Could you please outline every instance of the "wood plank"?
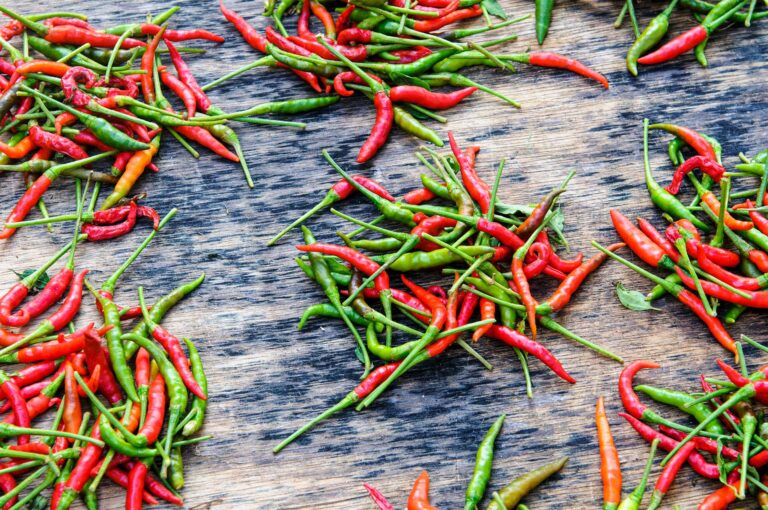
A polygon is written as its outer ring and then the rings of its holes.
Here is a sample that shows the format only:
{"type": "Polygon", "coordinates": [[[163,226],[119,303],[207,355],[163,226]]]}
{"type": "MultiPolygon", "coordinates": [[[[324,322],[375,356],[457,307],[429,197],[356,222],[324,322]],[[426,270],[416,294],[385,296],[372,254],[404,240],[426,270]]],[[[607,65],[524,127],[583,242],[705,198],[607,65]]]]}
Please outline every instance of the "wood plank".
{"type": "MultiPolygon", "coordinates": [[[[432,476],[432,500],[439,509],[459,505],[472,470],[477,443],[499,413],[509,414],[498,444],[491,491],[534,466],[564,454],[572,458],[565,471],[526,500],[531,508],[594,508],[602,498],[592,414],[596,395],[605,395],[625,471],[626,487],[636,485],[648,448],[615,414],[621,406],[614,389],[621,366],[546,332],[541,337],[579,381],[574,387],[555,379],[538,362],[531,363],[535,400],[527,400],[518,363],[509,348],[484,341],[477,348],[496,368],[490,373],[457,348],[439,360],[416,368],[365,413],[346,412],[318,428],[276,457],[270,451],[277,441],[353,388],[360,371],[348,333],[336,323],[313,321],[299,334],[294,326],[302,310],[322,296],[293,266],[295,233],[270,250],[264,244],[280,227],[309,207],[336,178],[319,153],[326,147],[344,167],[378,179],[398,195],[416,186],[419,171],[412,154],[419,142],[397,131],[374,162],[359,169],[353,160],[374,116],[367,100],[355,97],[307,119],[307,130],[246,126],[238,127],[258,188],[247,190],[238,167],[206,154],[195,162],[174,140],[164,138],[156,174],[144,175],[137,189],[150,194],[145,203],[164,211],[175,205],[181,212],[123,278],[115,298],[124,303],[136,302],[135,288],[143,284],[150,300],[205,270],[207,282],[167,318],[168,329],[196,340],[208,369],[211,401],[204,431],[216,438],[185,451],[187,485],[183,492],[189,508],[335,509],[372,507],[360,483],[370,481],[401,508],[418,473],[427,468],[432,476]]],[[[447,114],[451,122],[438,131],[453,130],[461,144],[480,144],[479,172],[490,180],[500,158],[509,158],[500,196],[508,202],[532,202],[573,168],[579,172],[564,200],[572,248],[591,254],[590,240],[614,241],[607,212],[611,206],[662,224],[642,184],[641,125],[643,117],[695,127],[722,140],[727,164],[735,164],[739,150],[751,154],[765,147],[765,116],[768,111],[768,34],[765,22],[715,35],[708,51],[711,68],[702,70],[690,55],[632,78],[624,70],[623,56],[631,43],[630,29],[613,30],[619,2],[595,1],[558,4],[545,49],[572,55],[606,74],[612,83],[608,92],[584,79],[554,71],[520,68],[518,75],[478,69],[468,75],[524,103],[520,112],[480,93],[447,114]]],[[[677,303],[664,299],[661,312],[639,314],[623,309],[614,296],[613,283],[620,280],[634,290],[650,286],[617,264],[607,264],[559,317],[565,326],[627,357],[658,360],[665,368],[640,376],[641,381],[682,389],[694,389],[700,372],[715,373],[713,358],[724,354],[698,322],[677,303]]],[[[173,20],[174,28],[202,27],[227,36],[226,42],[188,61],[202,84],[257,58],[210,2],[174,2],[184,8],[173,20]]],[[[269,100],[311,95],[303,84],[281,70],[257,70],[212,91],[213,101],[227,111],[269,100]]],[[[10,271],[36,266],[71,236],[71,224],[56,226],[54,235],[27,228],[0,247],[0,288],[15,281],[10,271]]],[[[65,7],[87,13],[97,27],[138,20],[171,4],[144,0],[126,3],[85,0],[65,7]]],[[[79,266],[91,268],[91,281],[101,282],[149,230],[144,225],[129,237],[80,249],[79,266]]],[[[697,479],[684,467],[682,478],[666,500],[689,509],[717,485],[697,479]]],[[[73,210],[71,181],[61,181],[45,197],[53,214],[73,210]]],[[[665,154],[666,135],[653,134],[653,163],[660,181],[667,182],[672,171],[665,154]]],[[[0,210],[8,211],[22,191],[17,175],[1,176],[0,210]]],[[[227,4],[262,29],[261,2],[227,0],[227,4]]],[[[319,239],[330,240],[340,223],[328,213],[310,222],[319,239]]],[[[45,0],[33,4],[13,0],[5,4],[30,14],[63,7],[61,2],[45,0]]],[[[521,40],[508,46],[511,52],[535,46],[532,20],[515,27],[521,40]]],[[[762,332],[763,317],[752,312],[731,329],[733,334],[762,332]]],[[[533,11],[532,1],[502,0],[502,4],[515,16],[533,11]]],[[[111,487],[104,492],[104,508],[120,508],[123,493],[111,487]]],[[[372,210],[357,199],[342,207],[350,214],[372,217],[372,210]]],[[[638,5],[638,14],[645,23],[662,8],[663,2],[638,5]]],[[[689,16],[675,15],[671,30],[675,34],[692,25],[689,16]]],[[[90,306],[77,323],[96,318],[90,306]]],[[[755,367],[764,358],[751,352],[755,367]]]]}

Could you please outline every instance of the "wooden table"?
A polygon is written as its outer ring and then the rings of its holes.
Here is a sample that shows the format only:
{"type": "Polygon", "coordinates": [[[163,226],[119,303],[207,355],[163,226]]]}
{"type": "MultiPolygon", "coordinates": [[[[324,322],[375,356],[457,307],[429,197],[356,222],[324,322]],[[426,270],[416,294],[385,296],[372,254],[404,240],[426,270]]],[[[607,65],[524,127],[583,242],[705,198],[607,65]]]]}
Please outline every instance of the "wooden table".
{"type": "MultiPolygon", "coordinates": [[[[621,407],[615,388],[621,366],[545,331],[540,337],[579,381],[574,387],[556,379],[539,362],[531,362],[536,398],[526,399],[520,367],[509,347],[484,340],[476,347],[495,367],[489,372],[457,347],[436,361],[418,366],[365,413],[347,412],[322,425],[275,457],[270,450],[278,441],[354,387],[360,370],[349,334],[336,322],[314,320],[300,333],[294,328],[302,310],[323,296],[294,266],[296,232],[275,248],[265,248],[266,239],[316,201],[336,176],[319,154],[326,147],[344,167],[377,179],[398,195],[414,187],[420,170],[413,156],[419,141],[398,131],[370,166],[356,167],[354,157],[374,118],[369,103],[357,96],[316,114],[302,116],[310,125],[304,130],[238,125],[257,189],[246,188],[239,167],[205,153],[196,161],[173,140],[164,136],[157,174],[144,175],[138,189],[149,194],[145,202],[165,212],[173,205],[181,211],[121,280],[116,299],[134,304],[138,285],[144,286],[150,300],[206,271],[205,285],[169,314],[167,328],[197,341],[208,371],[211,401],[204,431],[216,438],[185,451],[188,508],[339,509],[373,508],[360,483],[370,481],[401,508],[419,471],[430,470],[432,502],[441,509],[460,506],[478,442],[498,414],[509,415],[499,439],[490,490],[497,490],[514,477],[561,454],[572,457],[566,469],[526,500],[531,508],[594,508],[602,503],[593,415],[596,396],[605,395],[624,469],[626,490],[636,485],[649,448],[616,414],[621,407]]],[[[574,168],[578,173],[563,201],[572,248],[592,254],[591,239],[608,244],[616,239],[607,214],[611,206],[662,224],[645,191],[642,168],[642,118],[675,122],[709,133],[723,142],[726,163],[734,164],[739,151],[752,154],[766,146],[765,118],[768,111],[768,30],[765,23],[715,36],[708,52],[711,68],[702,70],[690,55],[632,78],[625,72],[623,58],[631,41],[630,29],[613,30],[619,3],[602,1],[557,5],[546,49],[571,55],[605,73],[612,83],[609,91],[575,75],[520,66],[519,74],[477,69],[468,75],[524,103],[520,112],[480,92],[446,115],[461,145],[482,145],[477,169],[490,180],[501,157],[508,160],[500,195],[506,202],[532,202],[574,168]]],[[[665,367],[640,376],[640,381],[687,390],[695,389],[700,372],[715,373],[714,358],[726,354],[681,304],[664,298],[661,312],[641,313],[623,309],[612,290],[616,281],[644,291],[651,287],[626,268],[609,262],[559,317],[564,326],[631,359],[649,358],[665,367]]],[[[203,27],[226,36],[228,40],[205,55],[187,59],[202,84],[258,57],[220,15],[216,2],[174,2],[184,8],[172,21],[175,28],[203,27]]],[[[287,73],[262,68],[213,90],[213,101],[228,111],[269,100],[309,96],[307,88],[287,73]]],[[[42,228],[23,230],[0,247],[0,288],[15,281],[11,271],[35,267],[71,236],[71,224],[58,224],[50,236],[42,228]]],[[[105,244],[83,244],[77,266],[91,268],[90,281],[100,283],[149,231],[144,224],[134,234],[105,244]]],[[[98,27],[139,20],[172,4],[139,0],[132,2],[83,1],[65,7],[87,13],[98,27]]],[[[717,485],[698,479],[687,467],[666,500],[690,509],[717,485]]],[[[74,210],[71,181],[61,180],[45,197],[53,214],[74,210]]],[[[670,137],[652,133],[653,165],[662,183],[671,177],[665,143],[670,137]]],[[[22,191],[18,176],[3,176],[0,209],[7,212],[22,191]]],[[[309,222],[320,240],[332,241],[340,221],[326,213],[309,222]]],[[[226,3],[263,29],[262,3],[230,0],[226,3]]],[[[532,20],[513,27],[521,38],[508,51],[522,51],[534,44],[532,20]]],[[[28,13],[61,8],[61,2],[46,0],[32,4],[14,0],[5,4],[28,13]]],[[[750,312],[731,333],[751,332],[763,341],[760,316],[750,312]]],[[[514,16],[533,12],[532,1],[507,0],[502,3],[514,16]]],[[[103,491],[104,508],[120,508],[124,492],[110,487],[103,491]]],[[[371,208],[357,199],[342,207],[350,214],[374,217],[371,208]]],[[[647,22],[662,6],[639,5],[640,22],[647,22]]],[[[671,31],[680,32],[692,22],[675,15],[671,31]]],[[[750,350],[753,367],[766,360],[750,350]]],[[[89,305],[78,324],[94,317],[89,305]]]]}

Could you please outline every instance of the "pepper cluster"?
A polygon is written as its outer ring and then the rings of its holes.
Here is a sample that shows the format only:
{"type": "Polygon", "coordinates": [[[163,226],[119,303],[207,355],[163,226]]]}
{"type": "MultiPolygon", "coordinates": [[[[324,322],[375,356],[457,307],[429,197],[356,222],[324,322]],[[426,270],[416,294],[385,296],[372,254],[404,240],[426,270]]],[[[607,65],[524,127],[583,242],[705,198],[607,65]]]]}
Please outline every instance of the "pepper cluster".
{"type": "Polygon", "coordinates": [[[658,285],[646,296],[646,301],[653,301],[669,293],[689,308],[701,319],[718,342],[726,349],[736,355],[736,343],[724,326],[721,316],[726,324],[734,323],[748,308],[765,309],[768,305],[768,278],[768,221],[762,213],[768,185],[768,150],[764,150],[751,159],[741,154],[742,163],[736,165],[736,172],[727,172],[721,162],[721,146],[717,140],[688,128],[669,124],[649,124],[646,118],[644,125],[645,178],[652,202],[662,211],[669,224],[663,235],[647,220],[639,217],[637,226],[617,210],[610,211],[613,225],[622,240],[645,263],[668,272],[669,276],[662,278],[594,243],[597,248],[658,285]],[[665,188],[654,180],[648,154],[648,129],[661,129],[677,136],[669,145],[670,160],[677,167],[671,183],[665,188]],[[731,178],[756,177],[760,179],[759,188],[731,193],[731,178]],[[676,196],[686,175],[697,193],[691,204],[686,206],[676,196]],[[723,314],[718,314],[718,307],[725,302],[731,307],[723,314]],[[721,192],[719,198],[710,188],[718,182],[721,192]],[[700,234],[713,231],[714,225],[714,233],[707,243],[700,234]],[[704,174],[701,181],[692,174],[696,168],[704,174]],[[685,160],[684,151],[691,150],[696,154],[685,160]],[[725,248],[727,239],[736,251],[725,248]],[[738,204],[730,204],[736,199],[745,201],[738,204]],[[702,219],[702,215],[709,218],[709,222],[702,219]]]}
{"type": "MultiPolygon", "coordinates": [[[[83,218],[101,218],[92,208],[96,203],[94,192],[88,209],[84,211],[88,185],[84,191],[76,179],[77,208],[74,239],[38,269],[30,272],[0,296],[0,364],[23,364],[13,375],[0,370],[0,388],[3,398],[2,411],[12,411],[4,418],[0,433],[5,438],[17,437],[17,445],[3,445],[0,454],[5,460],[0,471],[0,507],[19,509],[32,502],[33,506],[64,510],[82,495],[88,508],[98,508],[96,492],[104,476],[127,489],[126,508],[134,509],[163,500],[178,505],[184,504],[177,492],[184,484],[181,447],[209,438],[192,436],[202,428],[207,402],[207,384],[200,357],[193,343],[184,337],[189,356],[183,351],[182,342],[159,324],[170,309],[202,283],[204,275],[177,288],[147,308],[141,287],[138,291],[139,307],[121,307],[113,299],[118,280],[177,212],[172,208],[134,251],[97,290],[86,279],[88,269],[75,272],[75,253],[79,242],[93,234],[79,231],[83,218]],[[98,328],[92,323],[78,329],[74,323],[81,309],[84,285],[93,293],[104,324],[98,328]],[[56,410],[52,428],[33,428],[31,423],[49,410],[56,410]],[[47,271],[68,253],[67,263],[52,277],[47,280],[47,271]],[[32,321],[52,310],[61,299],[61,305],[30,329],[32,321]],[[127,321],[140,319],[129,333],[122,334],[127,321]],[[30,443],[30,436],[41,436],[46,440],[30,443]],[[92,409],[86,412],[83,396],[92,409]],[[42,492],[53,486],[51,496],[42,492]]],[[[136,218],[138,207],[132,203],[124,212],[136,218]]]]}
{"type": "MultiPolygon", "coordinates": [[[[192,40],[222,42],[224,38],[204,30],[171,30],[166,23],[179,8],[175,7],[153,18],[151,23],[133,23],[99,31],[77,13],[52,13],[25,17],[0,5],[0,12],[14,19],[0,28],[0,44],[10,59],[0,59],[0,133],[14,133],[9,141],[0,143],[0,171],[23,173],[28,189],[5,223],[17,224],[0,232],[0,238],[10,237],[36,203],[46,214],[42,196],[59,176],[89,176],[101,184],[115,185],[113,191],[101,204],[100,209],[109,209],[125,198],[146,169],[159,170],[152,162],[160,147],[161,133],[165,130],[172,135],[196,158],[200,155],[187,141],[192,141],[231,161],[241,163],[248,185],[254,187],[237,135],[226,120],[269,125],[304,127],[303,123],[287,122],[258,116],[276,113],[298,113],[335,103],[338,97],[323,97],[261,104],[240,112],[227,113],[215,106],[202,89],[182,56],[182,52],[202,52],[197,48],[176,48],[175,43],[192,40]],[[111,173],[86,170],[93,162],[114,157],[111,173]],[[184,114],[177,113],[163,94],[164,87],[172,91],[184,105],[184,114]],[[168,52],[176,73],[161,63],[161,52],[168,52]],[[23,39],[23,52],[8,42],[16,37],[23,39]],[[73,160],[66,163],[56,161],[60,156],[73,160]],[[136,38],[143,35],[150,36],[147,43],[136,38]],[[97,150],[90,157],[85,148],[97,150]],[[40,58],[32,57],[31,49],[39,54],[40,58]],[[138,58],[141,64],[135,69],[134,63],[138,58]]],[[[120,218],[128,221],[135,216],[129,211],[120,218]]]]}
{"type": "MultiPolygon", "coordinates": [[[[652,510],[658,508],[683,465],[687,463],[695,472],[706,479],[719,480],[724,486],[705,497],[698,510],[725,510],[731,502],[745,499],[748,489],[754,494],[761,508],[768,506],[768,476],[763,469],[768,463],[767,444],[764,438],[765,423],[762,413],[757,411],[754,404],[765,404],[768,390],[764,385],[765,367],[749,375],[742,355],[740,371],[717,359],[718,364],[728,378],[727,382],[700,375],[701,392],[689,392],[646,385],[633,386],[636,375],[643,369],[659,368],[658,364],[645,360],[636,361],[626,366],[619,377],[618,388],[625,412],[619,413],[645,440],[652,443],[651,453],[639,486],[619,505],[622,484],[618,456],[611,434],[602,400],[598,400],[597,419],[605,500],[605,507],[623,510],[638,509],[642,500],[656,448],[669,452],[661,464],[663,468],[655,485],[648,508],[652,510]],[[640,392],[657,402],[677,409],[695,420],[697,424],[694,428],[669,419],[644,405],[636,392],[640,392]]],[[[744,341],[761,350],[768,352],[768,348],[744,336],[744,341]]],[[[741,355],[741,344],[736,345],[741,355]]]]}
{"type": "Polygon", "coordinates": [[[275,23],[262,34],[220,0],[221,11],[252,47],[266,56],[242,67],[203,87],[207,89],[256,67],[267,66],[289,69],[319,93],[334,91],[341,96],[351,96],[356,89],[372,100],[376,110],[376,120],[357,157],[359,164],[370,160],[385,143],[394,124],[414,136],[438,146],[444,143],[439,135],[420,121],[427,118],[446,123],[445,118],[433,112],[453,107],[478,90],[491,94],[516,107],[520,106],[517,102],[456,72],[466,67],[483,65],[514,71],[513,63],[564,69],[597,81],[608,89],[608,82],[604,76],[573,59],[550,52],[495,54],[487,49],[517,39],[515,34],[484,42],[459,42],[466,38],[508,26],[528,17],[510,19],[496,2],[476,0],[428,0],[352,1],[342,4],[335,20],[326,4],[313,0],[284,0],[267,3],[264,14],[275,23]],[[481,17],[486,11],[505,21],[475,29],[460,29],[437,36],[436,32],[461,20],[481,17]],[[296,35],[289,35],[282,19],[292,7],[299,11],[296,35]],[[310,29],[310,21],[313,16],[321,22],[325,33],[318,35],[310,29]],[[447,86],[464,87],[451,93],[434,92],[432,88],[447,86]]]}
{"type": "Polygon", "coordinates": [[[702,66],[707,67],[708,63],[705,52],[710,35],[724,25],[737,24],[750,27],[752,21],[768,17],[768,10],[755,12],[757,0],[721,0],[715,4],[700,0],[672,0],[667,8],[650,21],[646,28],[641,32],[638,25],[632,0],[626,0],[615,25],[618,29],[628,11],[634,31],[635,39],[626,56],[627,68],[632,75],[638,76],[638,63],[642,65],[655,65],[667,62],[692,50],[697,60],[702,66]],[[669,18],[679,4],[692,12],[699,24],[670,40],[654,51],[650,52],[667,34],[669,27],[669,18]]]}
{"type": "MultiPolygon", "coordinates": [[[[487,506],[487,510],[503,510],[515,508],[519,510],[527,510],[527,506],[519,503],[525,496],[550,477],[561,470],[568,461],[568,457],[563,457],[557,460],[539,467],[515,479],[499,491],[492,494],[493,501],[487,506]]],[[[495,441],[501,430],[505,418],[504,414],[494,422],[479,446],[476,456],[476,464],[467,489],[464,510],[477,510],[485,494],[491,475],[495,441]]],[[[429,476],[426,470],[419,475],[414,484],[407,501],[407,510],[434,510],[429,501],[429,476]]],[[[371,498],[380,510],[395,510],[394,506],[388,502],[381,492],[365,482],[364,485],[371,498]]]]}
{"type": "MultiPolygon", "coordinates": [[[[379,184],[365,177],[348,175],[324,150],[325,158],[342,178],[318,205],[271,240],[270,244],[320,209],[359,192],[375,206],[382,216],[368,223],[331,209],[334,214],[362,227],[353,233],[339,235],[346,245],[317,242],[309,229],[303,227],[305,244],[296,247],[308,257],[295,259],[307,276],[319,284],[329,301],[308,308],[302,317],[299,328],[312,316],[325,316],[343,320],[357,342],[357,355],[365,367],[361,383],[338,403],[280,443],[273,451],[277,452],[324,418],[351,406],[366,408],[403,373],[420,363],[439,355],[456,342],[475,356],[480,356],[459,337],[463,331],[472,331],[472,340],[490,337],[513,347],[522,365],[529,396],[533,395],[527,364],[528,356],[536,357],[564,381],[575,382],[551,352],[537,341],[537,323],[618,362],[621,358],[564,328],[551,315],[563,309],[587,277],[608,258],[602,253],[584,262],[582,253],[567,261],[556,252],[552,240],[562,240],[562,211],[555,207],[573,173],[535,206],[504,204],[496,199],[504,164],[500,164],[493,187],[476,173],[475,161],[479,146],[462,151],[449,132],[452,153],[449,157],[427,148],[416,156],[433,175],[421,174],[421,187],[407,193],[399,202],[379,184]],[[448,291],[439,286],[424,288],[411,280],[413,274],[438,269],[453,280],[448,291]],[[541,303],[533,296],[531,285],[541,275],[559,281],[559,287],[541,303]],[[389,270],[411,275],[399,277],[409,292],[390,286],[389,270]],[[399,345],[392,345],[393,329],[416,338],[399,345]],[[392,319],[393,306],[415,323],[413,327],[392,319]],[[384,219],[408,228],[405,232],[379,226],[384,219]],[[364,230],[384,235],[378,239],[357,239],[364,230]],[[367,303],[371,298],[381,301],[383,311],[378,311],[367,303]],[[386,362],[372,371],[371,355],[386,362]],[[428,205],[424,203],[437,198],[447,201],[448,205],[428,205]],[[364,342],[356,327],[366,328],[364,342]],[[470,322],[477,310],[481,320],[470,322]],[[455,263],[466,264],[467,268],[450,267],[455,263]],[[378,335],[384,331],[386,340],[381,342],[378,335]],[[381,253],[367,256],[361,250],[381,253]],[[530,329],[530,336],[525,336],[526,324],[530,329]]],[[[608,250],[620,249],[624,243],[617,243],[608,250]]]]}

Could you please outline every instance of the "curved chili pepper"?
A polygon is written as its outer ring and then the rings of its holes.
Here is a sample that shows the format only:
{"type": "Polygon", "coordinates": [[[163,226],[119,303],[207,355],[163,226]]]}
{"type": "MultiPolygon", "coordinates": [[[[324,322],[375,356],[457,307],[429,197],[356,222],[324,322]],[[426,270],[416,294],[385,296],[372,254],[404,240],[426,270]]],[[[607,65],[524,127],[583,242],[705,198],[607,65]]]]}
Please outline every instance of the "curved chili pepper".
{"type": "MultiPolygon", "coordinates": [[[[659,439],[659,447],[666,451],[672,451],[679,443],[679,442],[657,431],[648,425],[628,414],[622,412],[617,414],[629,422],[632,427],[649,443],[655,439],[659,439]]],[[[701,454],[694,450],[687,459],[690,466],[700,475],[709,479],[719,479],[719,469],[717,465],[708,462],[701,454]]]]}
{"type": "MultiPolygon", "coordinates": [[[[351,96],[355,93],[344,86],[344,82],[352,82],[358,84],[366,84],[363,80],[353,72],[349,71],[337,74],[334,78],[333,83],[334,90],[340,95],[347,97],[351,96]]],[[[383,83],[381,79],[377,76],[369,73],[368,76],[378,82],[383,83]]]]}
{"type": "MultiPolygon", "coordinates": [[[[0,372],[0,387],[10,403],[13,410],[13,416],[15,420],[15,424],[21,427],[30,427],[30,415],[27,407],[27,403],[21,394],[20,389],[14,380],[7,376],[4,372],[0,372]]],[[[29,443],[29,435],[19,435],[16,442],[20,445],[29,443]]]]}
{"type": "Polygon", "coordinates": [[[129,207],[129,212],[125,220],[121,223],[110,225],[82,224],[81,232],[86,235],[88,240],[93,242],[111,239],[127,234],[134,228],[138,212],[138,208],[132,200],[129,207]]]}
{"type": "MultiPolygon", "coordinates": [[[[316,243],[311,245],[300,245],[295,247],[300,251],[323,253],[323,254],[336,256],[351,264],[360,271],[369,276],[378,270],[380,265],[361,253],[352,248],[324,243],[316,243]]],[[[379,291],[390,289],[389,278],[386,272],[382,272],[374,281],[375,288],[379,291]]]]}
{"type": "MultiPolygon", "coordinates": [[[[299,36],[290,36],[286,39],[295,46],[297,46],[308,52],[309,55],[317,55],[325,59],[333,60],[336,56],[321,44],[314,40],[314,35],[312,39],[305,39],[299,36]]],[[[338,51],[351,61],[356,62],[363,62],[368,56],[367,49],[365,45],[349,46],[340,43],[333,45],[334,49],[338,51]]],[[[293,53],[298,53],[287,48],[280,48],[293,53]]],[[[346,32],[354,29],[349,29],[344,31],[346,32]]],[[[329,44],[333,41],[328,41],[329,44]]]]}
{"type": "Polygon", "coordinates": [[[653,19],[643,31],[636,39],[627,54],[626,59],[627,68],[633,76],[638,76],[637,63],[639,58],[658,43],[668,31],[669,23],[669,17],[678,3],[678,0],[672,0],[668,7],[653,19]]]}
{"type": "Polygon", "coordinates": [[[696,510],[726,510],[730,503],[735,502],[742,487],[739,477],[738,470],[731,473],[728,477],[728,484],[722,487],[706,497],[698,506],[696,510]]]}
{"type": "Polygon", "coordinates": [[[61,86],[66,100],[79,107],[84,107],[92,100],[91,96],[79,89],[78,84],[81,83],[88,88],[93,88],[96,84],[96,76],[94,72],[83,67],[72,67],[61,77],[61,86]]]}
{"type": "Polygon", "coordinates": [[[735,274],[725,269],[711,261],[706,255],[704,251],[700,250],[698,254],[697,260],[701,269],[706,272],[732,286],[742,290],[753,291],[765,288],[768,284],[768,279],[765,275],[755,278],[747,277],[735,274]]]}
{"type": "Polygon", "coordinates": [[[425,469],[416,480],[409,495],[407,503],[407,510],[437,510],[429,504],[429,475],[425,469]]]}
{"type": "Polygon", "coordinates": [[[432,50],[424,46],[418,46],[405,50],[397,50],[390,53],[400,58],[392,63],[407,64],[418,61],[418,60],[431,54],[432,50]]]}
{"type": "MultiPolygon", "coordinates": [[[[60,494],[56,508],[68,508],[85,486],[90,477],[90,472],[99,460],[103,448],[92,443],[87,443],[85,446],[69,476],[61,485],[57,486],[57,490],[60,494]]],[[[97,419],[91,432],[90,437],[94,439],[101,439],[99,420],[97,419]]]]}
{"type": "Polygon", "coordinates": [[[697,152],[697,154],[714,161],[718,161],[717,155],[711,143],[699,133],[692,129],[686,127],[665,123],[653,124],[649,125],[649,129],[661,129],[676,136],[681,139],[697,152]]]}
{"type": "Polygon", "coordinates": [[[576,60],[556,53],[540,51],[525,54],[519,61],[535,66],[567,70],[598,82],[608,89],[609,85],[608,80],[601,74],[576,60]]]}
{"type": "Polygon", "coordinates": [[[376,505],[378,506],[379,510],[395,510],[395,507],[389,503],[382,493],[367,483],[363,483],[364,488],[368,491],[369,495],[376,505]]]}
{"type": "Polygon", "coordinates": [[[126,169],[122,174],[112,193],[102,203],[101,210],[109,209],[117,203],[120,199],[124,198],[144,171],[152,159],[159,149],[160,139],[160,135],[157,135],[152,141],[148,149],[142,150],[135,152],[127,164],[126,169]]]}
{"type": "Polygon", "coordinates": [[[363,163],[371,159],[385,143],[389,135],[392,125],[394,119],[394,115],[392,103],[385,90],[375,92],[373,101],[376,109],[376,120],[369,136],[363,144],[357,157],[356,162],[363,163]]]}
{"type": "Polygon", "coordinates": [[[17,327],[21,327],[25,325],[33,318],[42,314],[61,298],[72,280],[74,273],[72,269],[68,266],[63,268],[46,283],[46,285],[32,300],[27,303],[14,314],[8,317],[3,323],[10,326],[17,327]]]}
{"type": "MultiPolygon", "coordinates": [[[[744,292],[751,297],[745,298],[726,289],[717,284],[707,281],[701,281],[702,288],[707,295],[732,303],[746,306],[754,308],[768,308],[768,291],[754,291],[744,290],[744,292]]],[[[676,271],[681,280],[687,287],[692,288],[696,287],[692,278],[686,273],[678,267],[676,271]]]]}
{"type": "MultiPolygon", "coordinates": [[[[471,196],[479,205],[482,213],[486,214],[490,206],[491,193],[490,188],[476,173],[473,164],[459,148],[452,133],[449,130],[448,136],[452,151],[459,165],[464,185],[471,196]]],[[[524,244],[521,241],[520,245],[524,244]]]]}
{"type": "Polygon", "coordinates": [[[674,261],[666,254],[662,248],[657,245],[650,239],[625,216],[617,210],[611,208],[610,213],[614,227],[621,238],[632,251],[634,253],[646,263],[654,267],[661,267],[669,270],[673,270],[675,266],[674,261]]]}
{"type": "MultiPolygon", "coordinates": [[[[416,205],[421,204],[433,199],[437,196],[433,192],[426,188],[419,188],[406,193],[403,197],[402,201],[406,203],[416,205]]],[[[334,80],[334,87],[336,83],[336,80],[334,80]]],[[[337,88],[337,94],[339,92],[337,88]]]]}
{"type": "MultiPolygon", "coordinates": [[[[457,221],[453,219],[440,216],[429,216],[417,224],[411,231],[411,235],[416,235],[421,237],[426,233],[435,236],[441,233],[444,229],[454,227],[456,226],[457,221]]],[[[426,251],[433,251],[439,249],[440,246],[432,242],[422,238],[416,248],[426,251]]]]}
{"type": "MultiPolygon", "coordinates": [[[[755,227],[763,234],[768,235],[768,219],[759,212],[758,211],[750,210],[749,215],[755,227]]],[[[751,209],[755,207],[751,200],[746,200],[745,203],[735,205],[733,208],[737,210],[740,209],[747,208],[751,209]]]]}
{"type": "Polygon", "coordinates": [[[650,504],[647,510],[654,510],[659,507],[664,496],[668,491],[675,479],[679,470],[694,450],[696,446],[694,442],[689,442],[684,445],[672,458],[665,466],[657,481],[652,494],[650,504]]]}
{"type": "Polygon", "coordinates": [[[720,248],[701,243],[701,237],[693,224],[686,220],[678,220],[665,231],[666,238],[673,243],[682,236],[678,229],[682,228],[693,234],[693,239],[686,239],[686,250],[691,257],[698,258],[699,252],[703,250],[705,254],[709,259],[718,264],[727,267],[736,267],[740,262],[739,254],[720,248]]]}
{"type": "Polygon", "coordinates": [[[537,468],[517,478],[503,488],[499,492],[499,496],[503,504],[503,508],[494,500],[488,505],[487,510],[499,510],[516,508],[519,502],[530,492],[550,477],[561,470],[565,466],[568,461],[568,457],[563,457],[554,461],[537,468]]]}
{"type": "Polygon", "coordinates": [[[76,433],[79,431],[82,419],[82,414],[78,389],[78,385],[74,377],[74,372],[71,364],[68,360],[64,365],[65,372],[64,385],[65,383],[64,411],[62,421],[65,431],[72,433],[76,433]]]}
{"type": "Polygon", "coordinates": [[[603,484],[603,488],[604,510],[616,510],[621,500],[621,494],[622,480],[619,462],[618,452],[614,444],[604,406],[603,398],[599,396],[596,406],[596,420],[598,439],[600,451],[600,467],[603,484]]]}
{"type": "Polygon", "coordinates": [[[557,375],[564,380],[571,383],[577,382],[565,370],[557,358],[552,353],[539,343],[531,340],[522,334],[505,326],[492,325],[486,335],[529,353],[541,361],[557,375]]]}
{"type": "Polygon", "coordinates": [[[173,91],[179,99],[181,99],[185,106],[187,113],[187,118],[191,119],[195,115],[197,103],[194,95],[190,88],[175,76],[167,72],[162,72],[160,75],[163,84],[173,91]]]}
{"type": "Polygon", "coordinates": [[[12,146],[0,142],[0,152],[12,159],[19,159],[24,157],[37,147],[30,136],[26,136],[19,141],[16,145],[12,146]]]}
{"type": "Polygon", "coordinates": [[[645,360],[639,360],[627,365],[622,371],[619,378],[618,386],[620,397],[625,408],[630,415],[638,419],[643,419],[647,412],[647,408],[639,399],[633,388],[633,380],[635,376],[640,370],[645,369],[660,368],[660,365],[654,362],[645,360]]]}
{"type": "Polygon", "coordinates": [[[180,79],[189,89],[195,97],[198,106],[203,113],[207,113],[212,103],[200,86],[186,63],[174,45],[170,43],[166,39],[165,43],[169,51],[169,54],[180,79]]]}
{"type": "Polygon", "coordinates": [[[697,168],[711,177],[714,181],[719,183],[725,172],[725,168],[720,165],[716,161],[703,156],[697,155],[688,159],[679,166],[676,170],[671,183],[665,189],[670,193],[674,195],[678,193],[681,184],[685,175],[691,171],[697,168]]]}

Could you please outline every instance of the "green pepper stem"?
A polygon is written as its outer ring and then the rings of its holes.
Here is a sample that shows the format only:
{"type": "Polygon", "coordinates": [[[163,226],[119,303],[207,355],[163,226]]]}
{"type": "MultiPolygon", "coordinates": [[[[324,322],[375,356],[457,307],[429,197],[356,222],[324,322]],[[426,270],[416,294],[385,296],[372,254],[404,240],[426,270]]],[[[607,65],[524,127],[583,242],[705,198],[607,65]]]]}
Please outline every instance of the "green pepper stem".
{"type": "Polygon", "coordinates": [[[349,407],[358,401],[358,396],[353,392],[351,392],[332,407],[324,411],[292,433],[290,436],[281,442],[272,450],[274,454],[278,453],[288,445],[320,422],[341,411],[349,407]]]}

